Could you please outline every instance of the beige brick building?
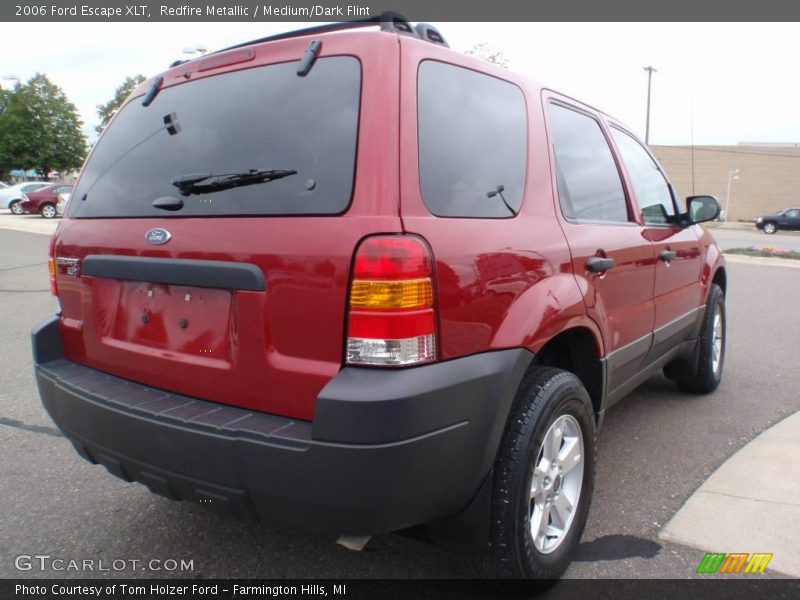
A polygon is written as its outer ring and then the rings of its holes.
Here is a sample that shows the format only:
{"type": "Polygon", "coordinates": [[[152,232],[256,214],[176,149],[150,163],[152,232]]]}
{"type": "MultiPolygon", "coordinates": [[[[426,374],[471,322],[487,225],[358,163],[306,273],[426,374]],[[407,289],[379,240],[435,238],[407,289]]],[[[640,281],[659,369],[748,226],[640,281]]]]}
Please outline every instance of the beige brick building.
{"type": "Polygon", "coordinates": [[[681,198],[694,194],[710,194],[717,197],[725,210],[729,171],[738,169],[738,180],[733,180],[730,189],[729,220],[751,220],[757,215],[770,213],[793,206],[800,206],[800,144],[742,144],[729,146],[694,146],[650,146],[653,152],[667,173],[681,198]]]}

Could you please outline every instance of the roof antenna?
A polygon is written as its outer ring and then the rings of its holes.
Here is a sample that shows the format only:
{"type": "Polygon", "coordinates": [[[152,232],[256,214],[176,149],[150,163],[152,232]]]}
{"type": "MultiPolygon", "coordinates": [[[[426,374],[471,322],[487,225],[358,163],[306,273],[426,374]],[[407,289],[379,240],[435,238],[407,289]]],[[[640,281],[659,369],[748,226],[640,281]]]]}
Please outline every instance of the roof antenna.
{"type": "Polygon", "coordinates": [[[309,44],[304,52],[299,64],[297,71],[297,76],[304,77],[309,73],[316,61],[317,57],[322,45],[320,41],[316,40],[312,40],[309,44]]]}

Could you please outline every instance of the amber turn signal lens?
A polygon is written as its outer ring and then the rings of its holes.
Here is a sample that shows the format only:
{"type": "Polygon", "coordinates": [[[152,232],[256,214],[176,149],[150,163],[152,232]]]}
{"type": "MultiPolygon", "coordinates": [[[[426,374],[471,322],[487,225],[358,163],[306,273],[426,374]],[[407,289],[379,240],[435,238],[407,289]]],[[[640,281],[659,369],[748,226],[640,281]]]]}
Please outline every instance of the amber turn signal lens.
{"type": "Polygon", "coordinates": [[[433,298],[431,281],[429,277],[420,279],[398,280],[354,280],[351,288],[350,305],[352,309],[406,309],[431,307],[433,298]]]}

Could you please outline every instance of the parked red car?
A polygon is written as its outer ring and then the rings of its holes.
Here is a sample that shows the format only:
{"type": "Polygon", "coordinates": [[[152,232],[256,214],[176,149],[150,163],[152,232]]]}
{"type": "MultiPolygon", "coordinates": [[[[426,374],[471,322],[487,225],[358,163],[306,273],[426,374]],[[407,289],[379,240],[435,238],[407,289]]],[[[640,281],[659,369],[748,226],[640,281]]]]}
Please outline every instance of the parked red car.
{"type": "Polygon", "coordinates": [[[59,198],[59,194],[72,192],[73,185],[58,184],[47,186],[33,192],[26,193],[20,205],[24,213],[33,214],[39,213],[42,217],[50,219],[57,217],[57,212],[56,208],[59,198]]]}
{"type": "Polygon", "coordinates": [[[81,456],[127,481],[139,481],[156,493],[236,516],[268,519],[346,536],[368,536],[425,524],[432,539],[480,554],[483,573],[497,577],[558,578],[571,562],[587,519],[594,481],[596,431],[609,407],[661,369],[684,390],[706,394],[719,386],[724,364],[726,270],[714,238],[697,223],[717,218],[720,204],[711,196],[688,197],[686,210],[648,148],[624,125],[585,104],[501,68],[451,51],[434,28],[387,17],[376,31],[352,31],[358,24],[326,26],[262,39],[174,66],[136,89],[96,142],[50,248],[51,284],[61,312],[32,333],[36,377],[45,408],[81,456]]]}

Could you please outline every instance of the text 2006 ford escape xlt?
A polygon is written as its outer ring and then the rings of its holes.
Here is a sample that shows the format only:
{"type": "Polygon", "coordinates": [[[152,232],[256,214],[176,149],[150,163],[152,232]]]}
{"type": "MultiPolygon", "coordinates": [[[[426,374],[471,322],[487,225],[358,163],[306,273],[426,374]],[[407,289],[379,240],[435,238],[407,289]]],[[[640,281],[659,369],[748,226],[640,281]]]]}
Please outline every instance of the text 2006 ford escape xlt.
{"type": "Polygon", "coordinates": [[[137,88],[97,142],[74,190],[67,214],[50,242],[51,285],[61,311],[32,334],[39,393],[49,414],[83,457],[169,498],[193,501],[235,516],[275,520],[333,534],[367,536],[426,524],[431,539],[478,554],[477,563],[488,576],[554,578],[568,568],[587,518],[594,480],[595,433],[608,407],[661,368],[684,390],[710,393],[720,382],[724,361],[726,273],[715,240],[696,223],[716,218],[720,207],[712,196],[689,197],[685,208],[646,147],[619,122],[569,97],[448,49],[438,30],[393,18],[371,24],[329,26],[267,38],[176,65],[137,88]]]}

